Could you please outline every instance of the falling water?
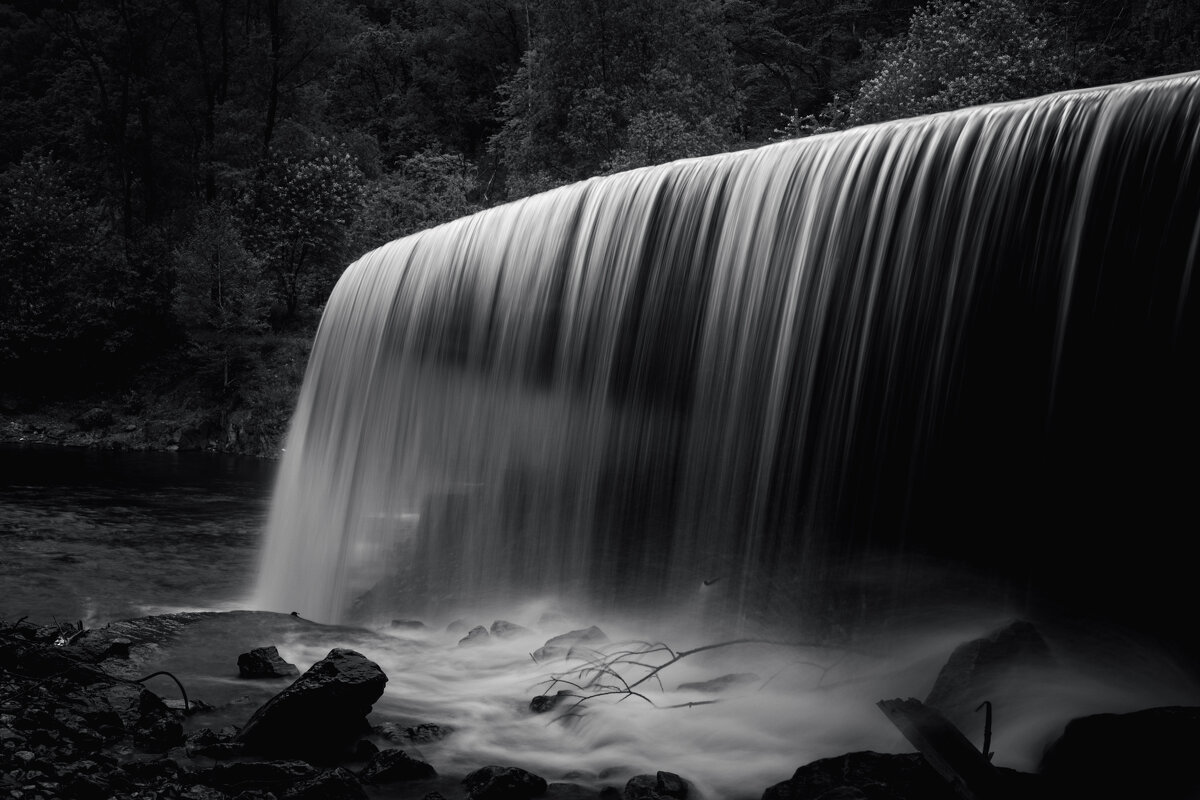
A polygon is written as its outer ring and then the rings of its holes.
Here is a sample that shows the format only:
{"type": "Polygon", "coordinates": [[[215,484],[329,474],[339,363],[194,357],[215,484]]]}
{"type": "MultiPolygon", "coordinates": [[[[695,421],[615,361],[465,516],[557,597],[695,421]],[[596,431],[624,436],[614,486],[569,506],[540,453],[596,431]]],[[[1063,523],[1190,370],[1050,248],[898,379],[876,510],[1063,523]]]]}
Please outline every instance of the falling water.
{"type": "Polygon", "coordinates": [[[1171,613],[1187,596],[1176,541],[1194,525],[1197,340],[1190,288],[1200,237],[1200,76],[1193,74],[889,123],[597,178],[491,209],[384,245],[348,267],[327,304],[286,448],[261,565],[259,603],[325,621],[345,618],[363,597],[396,609],[448,614],[462,607],[552,594],[594,608],[706,603],[750,617],[777,615],[828,625],[932,587],[916,564],[950,565],[939,575],[983,592],[976,575],[995,577],[1010,603],[1046,596],[1103,614],[1171,613]],[[1130,585],[1150,570],[1159,586],[1152,598],[1130,585]]]}

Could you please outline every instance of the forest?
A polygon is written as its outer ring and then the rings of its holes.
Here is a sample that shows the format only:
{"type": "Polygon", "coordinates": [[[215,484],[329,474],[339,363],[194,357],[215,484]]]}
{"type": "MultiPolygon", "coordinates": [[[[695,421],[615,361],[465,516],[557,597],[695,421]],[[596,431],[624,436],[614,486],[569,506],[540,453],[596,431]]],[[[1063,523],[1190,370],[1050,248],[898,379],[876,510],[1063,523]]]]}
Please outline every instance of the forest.
{"type": "Polygon", "coordinates": [[[396,238],[506,201],[597,175],[902,117],[1200,68],[1200,5],[1191,0],[610,0],[61,0],[0,3],[0,400],[0,439],[36,439],[275,455],[282,442],[324,300],[344,267],[363,253],[396,238]]]}

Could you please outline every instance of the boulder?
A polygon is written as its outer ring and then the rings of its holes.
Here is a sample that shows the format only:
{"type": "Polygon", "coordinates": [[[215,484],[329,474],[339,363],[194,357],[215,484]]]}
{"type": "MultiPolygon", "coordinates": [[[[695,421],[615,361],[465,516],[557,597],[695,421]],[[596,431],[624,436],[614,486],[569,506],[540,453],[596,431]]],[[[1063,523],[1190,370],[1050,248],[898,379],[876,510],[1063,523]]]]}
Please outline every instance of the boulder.
{"type": "Polygon", "coordinates": [[[274,756],[304,758],[321,763],[335,761],[341,751],[353,745],[361,733],[369,729],[365,720],[374,703],[383,693],[388,678],[377,665],[356,651],[338,648],[331,651],[294,682],[258,709],[239,733],[238,739],[248,752],[274,756]]]}
{"type": "Polygon", "coordinates": [[[567,699],[579,696],[569,690],[561,690],[553,695],[542,695],[532,698],[529,705],[530,709],[533,713],[545,713],[551,711],[567,699]]]}
{"type": "Polygon", "coordinates": [[[677,690],[684,691],[694,691],[706,693],[719,693],[735,687],[756,683],[761,677],[754,673],[735,673],[725,675],[702,682],[691,682],[680,684],[677,690]]]}
{"type": "Polygon", "coordinates": [[[93,407],[79,415],[75,420],[76,424],[81,431],[88,431],[110,427],[114,422],[114,416],[110,410],[100,407],[93,407]]]}
{"type": "Polygon", "coordinates": [[[580,784],[567,782],[548,783],[547,789],[543,797],[547,800],[596,800],[598,796],[597,790],[580,784]]]}
{"type": "Polygon", "coordinates": [[[592,647],[609,642],[607,635],[597,626],[592,626],[588,628],[572,631],[551,638],[533,654],[534,659],[539,662],[567,656],[573,647],[592,647]]]}
{"type": "Polygon", "coordinates": [[[653,775],[647,774],[637,775],[629,779],[625,786],[623,794],[623,800],[667,800],[671,798],[678,800],[685,800],[688,796],[688,784],[678,774],[660,771],[653,775]]]}
{"type": "Polygon", "coordinates": [[[516,767],[487,766],[470,773],[461,780],[466,789],[468,800],[523,800],[540,797],[547,791],[547,783],[543,778],[516,767]]]}
{"type": "Polygon", "coordinates": [[[359,777],[362,782],[370,784],[391,783],[401,781],[421,780],[436,777],[437,773],[433,767],[427,763],[410,757],[402,750],[391,747],[374,755],[359,773],[359,777]]]}
{"type": "Polygon", "coordinates": [[[471,646],[476,646],[486,644],[490,641],[490,636],[487,629],[482,626],[477,626],[469,631],[466,637],[463,637],[458,643],[458,647],[471,646]]]}
{"type": "Polygon", "coordinates": [[[1100,714],[1074,719],[1068,723],[1061,737],[1047,748],[1039,771],[1050,786],[1049,796],[1072,797],[1183,798],[1200,797],[1200,770],[1196,769],[1195,755],[1200,751],[1200,707],[1175,707],[1152,708],[1126,714],[1100,714]]]}
{"type": "Polygon", "coordinates": [[[390,624],[391,630],[416,631],[423,631],[428,629],[425,623],[419,620],[403,619],[393,619],[390,624]]]}
{"type": "MultiPolygon", "coordinates": [[[[867,751],[862,751],[812,762],[797,769],[792,778],[767,788],[761,800],[816,800],[835,790],[856,790],[869,797],[890,800],[956,800],[956,795],[919,754],[883,754],[867,751]]],[[[842,791],[843,798],[855,796],[842,791]]]]}
{"type": "Polygon", "coordinates": [[[504,620],[495,620],[490,627],[490,632],[491,636],[505,639],[514,638],[533,633],[530,629],[520,625],[504,620]]]}
{"type": "Polygon", "coordinates": [[[269,678],[293,678],[300,674],[298,668],[285,660],[279,655],[276,646],[271,646],[255,648],[246,653],[240,654],[237,661],[240,677],[252,679],[269,678]]]}
{"type": "Polygon", "coordinates": [[[987,636],[961,644],[952,653],[938,675],[925,703],[943,713],[951,722],[962,728],[978,723],[975,709],[985,700],[1000,702],[1004,693],[999,684],[1015,670],[1048,666],[1053,663],[1048,645],[1033,624],[1027,621],[1017,620],[987,636]]]}
{"type": "Polygon", "coordinates": [[[321,771],[304,761],[292,761],[238,762],[218,765],[192,773],[192,780],[196,783],[233,794],[249,790],[257,790],[281,794],[297,784],[315,777],[321,771]]]}
{"type": "Polygon", "coordinates": [[[453,621],[446,626],[446,632],[452,634],[460,634],[470,629],[470,627],[466,620],[461,618],[453,621]]]}
{"type": "Polygon", "coordinates": [[[282,795],[283,800],[366,800],[367,795],[360,782],[354,774],[344,768],[339,767],[325,770],[315,776],[295,783],[282,795]]]}

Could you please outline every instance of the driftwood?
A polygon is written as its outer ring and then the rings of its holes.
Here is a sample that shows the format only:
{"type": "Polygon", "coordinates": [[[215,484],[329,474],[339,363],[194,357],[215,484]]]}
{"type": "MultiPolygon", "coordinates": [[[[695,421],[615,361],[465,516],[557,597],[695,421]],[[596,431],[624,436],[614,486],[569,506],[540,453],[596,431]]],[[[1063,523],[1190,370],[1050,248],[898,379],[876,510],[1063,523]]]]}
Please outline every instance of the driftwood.
{"type": "Polygon", "coordinates": [[[987,757],[975,748],[960,731],[937,711],[915,699],[880,700],[878,705],[881,709],[932,767],[963,800],[1001,800],[1004,796],[1000,786],[1000,776],[987,757]]]}

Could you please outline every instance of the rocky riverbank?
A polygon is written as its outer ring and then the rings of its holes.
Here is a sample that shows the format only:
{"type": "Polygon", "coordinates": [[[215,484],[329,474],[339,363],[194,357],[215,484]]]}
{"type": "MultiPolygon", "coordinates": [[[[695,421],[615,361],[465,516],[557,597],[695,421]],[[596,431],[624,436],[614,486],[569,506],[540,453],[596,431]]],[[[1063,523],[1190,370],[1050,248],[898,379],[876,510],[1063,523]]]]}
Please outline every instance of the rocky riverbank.
{"type": "MultiPolygon", "coordinates": [[[[271,646],[243,654],[237,664],[244,678],[277,678],[282,688],[256,709],[243,707],[240,724],[208,726],[204,721],[229,718],[166,673],[140,674],[162,645],[197,620],[221,617],[215,614],[179,614],[116,623],[92,632],[69,626],[38,626],[23,620],[0,629],[0,797],[27,800],[59,798],[138,800],[177,798],[184,800],[303,800],[385,797],[418,800],[520,800],[543,797],[564,800],[696,800],[700,795],[686,777],[665,770],[637,775],[612,785],[595,776],[569,774],[555,783],[512,764],[482,765],[466,774],[444,775],[420,756],[420,746],[456,734],[449,726],[430,723],[407,726],[373,719],[372,710],[389,679],[366,654],[336,647],[299,677],[271,646]],[[147,688],[150,677],[163,696],[147,688]]],[[[1200,744],[1200,709],[1174,707],[1117,715],[1098,715],[1074,721],[1048,751],[1038,775],[995,769],[983,797],[1014,798],[1085,796],[1189,798],[1200,788],[1189,758],[1200,744]]],[[[923,745],[921,754],[850,753],[801,765],[790,779],[769,787],[747,787],[746,795],[771,800],[946,800],[966,796],[923,745]]],[[[973,702],[973,693],[994,690],[996,678],[1020,663],[1050,657],[1035,628],[1018,622],[958,648],[942,670],[932,694],[950,718],[973,702]]],[[[572,632],[577,640],[601,641],[598,628],[572,632]]],[[[548,698],[533,698],[528,714],[545,713],[548,698]]],[[[547,642],[545,648],[579,645],[560,636],[547,642]]],[[[502,635],[510,629],[496,624],[491,635],[502,635]]],[[[481,646],[467,634],[462,647],[481,646]]]]}

